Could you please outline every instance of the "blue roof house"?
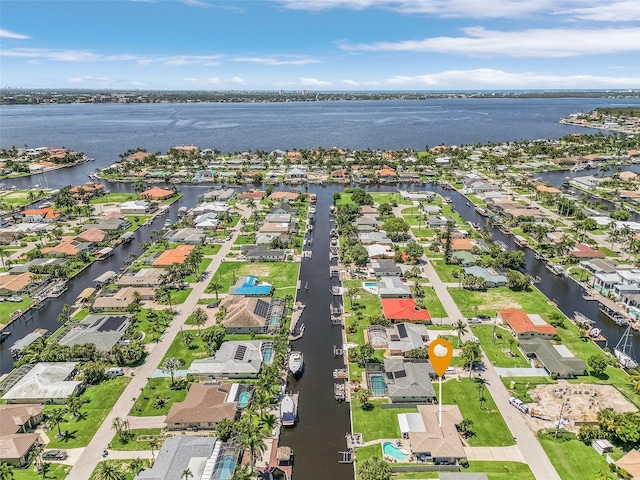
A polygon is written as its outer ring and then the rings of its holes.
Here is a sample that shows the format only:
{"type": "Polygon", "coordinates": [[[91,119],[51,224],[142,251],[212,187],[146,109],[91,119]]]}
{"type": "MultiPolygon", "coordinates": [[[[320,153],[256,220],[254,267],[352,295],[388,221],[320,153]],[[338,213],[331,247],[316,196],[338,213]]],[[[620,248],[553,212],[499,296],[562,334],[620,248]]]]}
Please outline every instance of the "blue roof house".
{"type": "Polygon", "coordinates": [[[272,293],[273,287],[271,284],[264,282],[259,282],[256,276],[246,275],[240,277],[234,285],[230,287],[228,294],[248,296],[267,296],[272,293]]]}

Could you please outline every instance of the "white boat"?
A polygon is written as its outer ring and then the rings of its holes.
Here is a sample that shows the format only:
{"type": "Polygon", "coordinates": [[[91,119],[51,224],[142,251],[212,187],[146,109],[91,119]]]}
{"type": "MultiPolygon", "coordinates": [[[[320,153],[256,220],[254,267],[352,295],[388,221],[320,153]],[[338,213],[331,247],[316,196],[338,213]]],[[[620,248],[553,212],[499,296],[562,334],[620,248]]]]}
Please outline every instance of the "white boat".
{"type": "Polygon", "coordinates": [[[300,375],[304,367],[303,354],[299,351],[292,351],[289,355],[288,363],[289,371],[294,375],[300,375]]]}
{"type": "Polygon", "coordinates": [[[591,329],[588,334],[590,338],[595,338],[599,337],[601,333],[601,329],[599,328],[595,327],[591,329]]]}
{"type": "Polygon", "coordinates": [[[291,395],[289,394],[284,396],[280,404],[280,418],[282,426],[295,426],[297,418],[297,395],[291,395]]]}
{"type": "Polygon", "coordinates": [[[632,351],[632,337],[631,328],[632,327],[628,326],[623,335],[617,344],[614,349],[614,355],[618,360],[621,367],[627,369],[632,369],[638,367],[638,364],[631,355],[632,351]]]}
{"type": "Polygon", "coordinates": [[[574,311],[574,321],[578,324],[589,325],[593,325],[595,322],[580,312],[576,311],[574,311]]]}
{"type": "Polygon", "coordinates": [[[164,227],[168,227],[171,226],[172,222],[170,219],[166,219],[164,223],[164,227]]]}

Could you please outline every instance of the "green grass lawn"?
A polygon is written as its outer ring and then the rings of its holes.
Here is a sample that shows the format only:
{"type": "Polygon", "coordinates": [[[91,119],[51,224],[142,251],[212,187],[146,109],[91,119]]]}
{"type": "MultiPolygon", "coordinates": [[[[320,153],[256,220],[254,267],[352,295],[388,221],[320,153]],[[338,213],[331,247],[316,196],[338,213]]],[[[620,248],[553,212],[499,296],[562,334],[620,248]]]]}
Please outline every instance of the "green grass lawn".
{"type": "Polygon", "coordinates": [[[171,302],[173,306],[181,304],[185,301],[190,294],[192,290],[191,288],[184,288],[186,289],[171,290],[171,302]]]}
{"type": "Polygon", "coordinates": [[[256,239],[256,235],[250,234],[240,234],[236,239],[234,243],[234,244],[239,245],[252,245],[254,244],[256,239]]]}
{"type": "Polygon", "coordinates": [[[416,413],[418,409],[414,407],[402,408],[383,409],[379,406],[383,403],[389,403],[387,399],[374,399],[370,401],[374,406],[373,410],[367,411],[363,410],[357,400],[352,403],[353,432],[363,433],[364,442],[382,438],[400,438],[401,434],[397,418],[397,415],[401,413],[416,413]]]}
{"type": "Polygon", "coordinates": [[[503,337],[501,338],[496,338],[494,343],[493,337],[494,327],[491,325],[472,325],[471,329],[473,333],[480,341],[483,349],[494,366],[503,367],[528,367],[529,364],[519,351],[518,347],[518,343],[511,333],[506,328],[496,328],[496,337],[503,337]],[[508,356],[501,350],[505,349],[515,356],[508,356]]]}
{"type": "Polygon", "coordinates": [[[600,471],[609,472],[608,465],[604,457],[600,455],[590,446],[579,441],[574,434],[562,431],[560,437],[556,438],[552,434],[546,433],[539,433],[538,438],[547,455],[561,478],[564,480],[594,480],[600,471]]]}
{"type": "Polygon", "coordinates": [[[396,201],[398,205],[412,205],[412,202],[410,200],[406,200],[401,197],[399,193],[391,192],[369,192],[373,198],[375,204],[390,203],[394,200],[396,201]]]}
{"type": "Polygon", "coordinates": [[[110,443],[110,448],[114,450],[127,451],[141,451],[150,450],[149,441],[149,437],[155,437],[161,440],[164,439],[161,428],[153,428],[149,429],[134,429],[130,430],[130,439],[126,439],[123,441],[117,433],[114,436],[110,443]]]}
{"type": "Polygon", "coordinates": [[[185,365],[180,369],[188,369],[194,359],[207,357],[202,340],[198,334],[197,328],[192,330],[184,330],[179,334],[176,337],[169,348],[163,359],[173,357],[179,360],[185,365]],[[190,346],[186,347],[182,338],[188,334],[193,335],[193,340],[190,346]]]}
{"type": "MultiPolygon", "coordinates": [[[[13,477],[8,477],[14,480],[40,480],[43,478],[41,474],[35,471],[35,464],[33,463],[28,468],[14,469],[13,472],[13,477]]],[[[53,463],[49,463],[50,466],[45,478],[49,480],[63,480],[67,475],[68,471],[70,471],[72,467],[68,465],[53,463]]]]}
{"type": "MultiPolygon", "coordinates": [[[[474,423],[472,430],[477,434],[467,440],[471,446],[506,446],[514,444],[513,437],[510,432],[488,390],[484,389],[485,402],[481,411],[479,402],[477,384],[473,381],[466,378],[460,381],[452,380],[444,382],[442,386],[444,404],[457,404],[464,419],[471,419],[474,423]]],[[[438,387],[434,385],[437,393],[438,387]]]]}
{"type": "MultiPolygon", "coordinates": [[[[119,377],[114,379],[108,379],[97,385],[89,387],[80,397],[84,403],[81,411],[82,415],[76,419],[70,419],[69,414],[65,414],[66,422],[60,424],[61,432],[67,432],[66,437],[59,439],[55,438],[57,427],[46,432],[51,441],[47,444],[47,448],[72,448],[83,447],[87,445],[130,381],[129,377],[119,377]]],[[[58,406],[47,406],[44,410],[59,408],[63,408],[58,406]]]]}
{"type": "Polygon", "coordinates": [[[283,297],[289,294],[294,296],[298,277],[300,263],[278,262],[225,262],[220,264],[217,271],[212,277],[209,285],[206,290],[206,293],[215,293],[211,287],[211,282],[219,283],[222,287],[219,291],[221,293],[226,293],[231,285],[235,283],[234,278],[235,273],[235,280],[244,275],[253,275],[258,277],[258,280],[270,283],[276,288],[275,297],[283,297]]]}
{"type": "Polygon", "coordinates": [[[446,264],[445,260],[432,260],[431,262],[435,270],[442,282],[447,283],[459,282],[458,278],[454,278],[454,272],[460,272],[462,267],[456,264],[450,265],[446,264]]]}
{"type": "Polygon", "coordinates": [[[355,342],[361,345],[364,344],[364,332],[370,324],[370,317],[374,315],[378,315],[382,313],[382,308],[378,296],[370,293],[361,288],[361,280],[348,280],[342,283],[345,288],[360,288],[359,298],[353,299],[353,307],[346,295],[344,301],[344,307],[345,313],[351,314],[346,318],[346,325],[351,326],[355,323],[357,326],[357,332],[348,334],[347,338],[349,342],[355,342]],[[362,319],[359,321],[356,314],[357,312],[361,314],[362,319]]]}
{"type": "MultiPolygon", "coordinates": [[[[461,473],[482,472],[486,473],[489,480],[536,480],[528,465],[520,462],[484,461],[471,461],[468,468],[461,469],[461,473]]],[[[417,480],[422,479],[439,478],[437,472],[414,472],[410,473],[400,473],[393,476],[393,480],[417,480]]],[[[358,460],[360,460],[360,453],[361,449],[357,449],[358,460]]],[[[365,455],[369,454],[368,450],[365,455]]]]}
{"type": "Polygon", "coordinates": [[[11,318],[11,315],[19,310],[24,310],[28,307],[31,302],[31,298],[25,295],[21,295],[22,299],[20,302],[12,302],[8,301],[0,302],[0,324],[7,324],[11,318]]]}
{"type": "Polygon", "coordinates": [[[212,256],[216,254],[220,251],[222,245],[218,244],[214,244],[212,245],[205,245],[200,247],[200,248],[202,252],[205,256],[212,256]]]}
{"type": "Polygon", "coordinates": [[[198,282],[202,274],[209,266],[213,259],[211,258],[203,258],[203,259],[198,266],[197,272],[191,274],[183,278],[183,282],[184,281],[191,283],[198,282]]]}
{"type": "Polygon", "coordinates": [[[434,324],[437,324],[440,319],[447,316],[446,312],[440,300],[435,291],[432,287],[428,286],[423,286],[424,293],[423,302],[429,313],[434,324]]]}
{"type": "Polygon", "coordinates": [[[138,195],[133,193],[120,193],[113,192],[100,196],[90,199],[89,204],[106,204],[110,203],[117,204],[123,203],[127,201],[134,200],[138,199],[138,195]]]}
{"type": "MultiPolygon", "coordinates": [[[[134,476],[133,472],[129,471],[130,460],[106,460],[104,461],[114,466],[118,472],[119,472],[123,475],[122,480],[133,480],[134,476]]],[[[97,467],[95,468],[88,480],[102,480],[102,477],[97,474],[97,467]]],[[[150,460],[147,459],[143,459],[143,468],[149,468],[151,465],[150,460]]]]}
{"type": "Polygon", "coordinates": [[[124,217],[131,223],[131,226],[125,231],[130,232],[137,230],[141,226],[145,224],[147,220],[152,217],[149,215],[132,215],[124,217]]]}
{"type": "Polygon", "coordinates": [[[151,318],[147,318],[150,310],[146,309],[141,309],[137,314],[136,331],[144,334],[143,343],[152,343],[157,341],[159,337],[166,329],[171,320],[169,316],[161,312],[157,312],[157,315],[162,315],[161,317],[151,318]]]}
{"type": "Polygon", "coordinates": [[[173,402],[182,402],[186,397],[187,393],[187,389],[171,390],[169,386],[171,382],[170,378],[151,378],[146,385],[134,404],[129,415],[136,416],[159,416],[167,414],[173,402]],[[156,408],[157,399],[165,399],[166,402],[162,407],[156,408]]]}
{"type": "Polygon", "coordinates": [[[511,396],[518,398],[524,402],[529,403],[533,401],[529,395],[529,390],[534,389],[539,384],[554,384],[558,382],[548,377],[501,377],[502,382],[509,391],[511,396]],[[513,383],[513,389],[512,386],[512,381],[513,383]]]}

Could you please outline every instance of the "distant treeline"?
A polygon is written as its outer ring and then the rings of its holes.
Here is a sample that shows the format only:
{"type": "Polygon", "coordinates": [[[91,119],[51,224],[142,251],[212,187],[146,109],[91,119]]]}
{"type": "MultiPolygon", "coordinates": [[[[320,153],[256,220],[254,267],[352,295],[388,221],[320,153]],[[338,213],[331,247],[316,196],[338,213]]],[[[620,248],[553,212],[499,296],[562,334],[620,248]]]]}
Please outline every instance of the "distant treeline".
{"type": "Polygon", "coordinates": [[[621,117],[619,116],[634,117],[640,117],[640,106],[632,106],[630,107],[607,107],[597,108],[596,111],[602,115],[612,116],[621,117]]]}

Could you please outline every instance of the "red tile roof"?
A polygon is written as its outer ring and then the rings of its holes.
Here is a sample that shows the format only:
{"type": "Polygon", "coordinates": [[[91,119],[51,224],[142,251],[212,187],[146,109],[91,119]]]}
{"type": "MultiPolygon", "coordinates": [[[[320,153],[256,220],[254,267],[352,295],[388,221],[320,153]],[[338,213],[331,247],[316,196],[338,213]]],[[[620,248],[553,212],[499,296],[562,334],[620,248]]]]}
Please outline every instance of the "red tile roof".
{"type": "Polygon", "coordinates": [[[497,311],[500,316],[511,328],[517,335],[529,332],[535,332],[547,335],[555,335],[557,332],[554,326],[548,324],[538,325],[534,324],[526,313],[520,310],[513,308],[497,311]]]}
{"type": "Polygon", "coordinates": [[[168,198],[174,195],[176,193],[173,191],[155,187],[142,192],[141,196],[157,200],[162,199],[168,198]]]}
{"type": "Polygon", "coordinates": [[[180,245],[174,249],[165,251],[157,258],[153,264],[155,266],[166,266],[170,265],[174,263],[182,264],[186,258],[192,251],[196,247],[193,245],[180,245]]]}
{"type": "Polygon", "coordinates": [[[392,298],[383,298],[381,301],[385,318],[392,320],[421,321],[429,321],[431,318],[427,310],[418,309],[414,300],[410,298],[408,299],[404,298],[400,299],[392,298]]]}
{"type": "Polygon", "coordinates": [[[596,250],[585,244],[581,243],[576,243],[574,247],[568,252],[578,258],[605,258],[606,256],[604,252],[596,250]]]}

